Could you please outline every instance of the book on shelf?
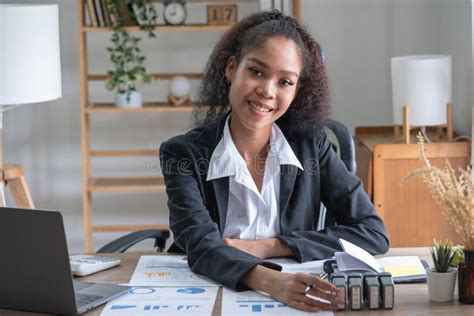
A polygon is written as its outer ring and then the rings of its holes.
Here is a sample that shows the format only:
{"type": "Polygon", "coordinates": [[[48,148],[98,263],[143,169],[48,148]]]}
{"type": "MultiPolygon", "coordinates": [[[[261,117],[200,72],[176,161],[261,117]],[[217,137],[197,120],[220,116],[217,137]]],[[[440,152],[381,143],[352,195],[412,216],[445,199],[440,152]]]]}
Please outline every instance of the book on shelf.
{"type": "Polygon", "coordinates": [[[107,6],[107,0],[100,0],[100,2],[102,10],[103,17],[105,25],[103,26],[107,27],[111,25],[111,23],[109,13],[107,6]]]}
{"type": "Polygon", "coordinates": [[[101,27],[105,27],[104,15],[103,14],[102,9],[101,0],[94,0],[94,4],[96,13],[97,14],[98,26],[101,27]]]}
{"type": "Polygon", "coordinates": [[[96,14],[94,6],[94,0],[87,0],[88,11],[90,16],[91,22],[93,23],[91,23],[93,27],[98,27],[97,15],[96,14]]]}
{"type": "Polygon", "coordinates": [[[345,252],[335,252],[335,258],[337,263],[337,267],[339,271],[344,273],[349,272],[356,272],[371,271],[379,273],[382,272],[387,272],[391,273],[395,283],[403,283],[426,282],[426,268],[417,256],[409,256],[385,257],[377,259],[363,249],[341,238],[340,237],[339,242],[345,252]]]}
{"type": "MultiPolygon", "coordinates": [[[[85,25],[95,27],[108,27],[114,25],[117,21],[117,17],[111,13],[109,9],[107,4],[109,0],[84,0],[85,6],[84,10],[85,12],[85,25]]],[[[139,25],[138,21],[138,17],[135,11],[139,11],[134,9],[133,5],[129,4],[125,4],[118,9],[118,15],[121,20],[121,25],[130,26],[139,25]]]]}

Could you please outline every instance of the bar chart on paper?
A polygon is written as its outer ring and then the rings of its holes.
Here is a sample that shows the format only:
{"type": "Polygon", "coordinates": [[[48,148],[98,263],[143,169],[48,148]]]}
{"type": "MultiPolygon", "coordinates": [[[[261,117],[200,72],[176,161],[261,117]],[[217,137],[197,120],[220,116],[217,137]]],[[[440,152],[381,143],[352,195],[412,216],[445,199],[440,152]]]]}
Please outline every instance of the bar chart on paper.
{"type": "Polygon", "coordinates": [[[134,315],[134,316],[149,315],[173,316],[183,314],[201,316],[211,316],[218,289],[217,287],[208,287],[204,288],[194,287],[133,287],[128,293],[121,297],[108,303],[102,311],[101,316],[134,315]]]}
{"type": "Polygon", "coordinates": [[[252,291],[236,292],[223,288],[222,309],[222,315],[237,315],[241,316],[248,315],[263,315],[261,316],[270,315],[290,315],[294,316],[307,315],[315,315],[328,316],[335,315],[331,312],[308,313],[296,310],[287,306],[277,301],[270,297],[260,293],[252,291]]]}

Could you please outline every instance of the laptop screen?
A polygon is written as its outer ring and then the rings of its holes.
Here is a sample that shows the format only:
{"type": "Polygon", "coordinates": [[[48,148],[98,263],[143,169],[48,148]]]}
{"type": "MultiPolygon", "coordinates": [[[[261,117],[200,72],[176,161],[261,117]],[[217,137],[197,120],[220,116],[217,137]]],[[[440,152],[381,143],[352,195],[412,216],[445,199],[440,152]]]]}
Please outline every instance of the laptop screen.
{"type": "Polygon", "coordinates": [[[59,212],[9,208],[1,207],[0,212],[0,252],[1,256],[0,265],[0,308],[40,311],[52,313],[76,313],[76,305],[72,278],[62,217],[59,212]]]}

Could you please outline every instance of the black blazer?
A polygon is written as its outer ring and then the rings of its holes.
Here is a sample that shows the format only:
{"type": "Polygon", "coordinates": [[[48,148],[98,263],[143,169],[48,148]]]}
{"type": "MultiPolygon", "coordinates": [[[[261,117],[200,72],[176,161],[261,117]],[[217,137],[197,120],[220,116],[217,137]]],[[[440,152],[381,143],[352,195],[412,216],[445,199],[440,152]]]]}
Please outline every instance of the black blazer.
{"type": "MultiPolygon", "coordinates": [[[[304,172],[292,165],[281,165],[281,176],[279,210],[281,234],[278,238],[290,248],[296,261],[301,262],[332,257],[335,251],[342,251],[337,238],[343,238],[363,248],[374,255],[388,251],[389,243],[386,230],[357,177],[348,171],[333,149],[325,134],[320,133],[296,140],[288,140],[289,144],[304,168],[304,172]],[[334,216],[338,225],[315,231],[319,214],[321,201],[334,216]]],[[[281,271],[281,266],[260,259],[223,243],[222,236],[226,220],[229,186],[229,177],[206,181],[208,167],[211,156],[222,136],[225,120],[225,116],[215,123],[193,129],[185,134],[174,137],[162,144],[160,148],[160,162],[166,186],[170,216],[170,227],[173,233],[175,242],[168,252],[184,251],[187,255],[188,263],[193,272],[202,274],[234,290],[243,290],[247,288],[238,282],[250,270],[258,264],[281,271]]]]}

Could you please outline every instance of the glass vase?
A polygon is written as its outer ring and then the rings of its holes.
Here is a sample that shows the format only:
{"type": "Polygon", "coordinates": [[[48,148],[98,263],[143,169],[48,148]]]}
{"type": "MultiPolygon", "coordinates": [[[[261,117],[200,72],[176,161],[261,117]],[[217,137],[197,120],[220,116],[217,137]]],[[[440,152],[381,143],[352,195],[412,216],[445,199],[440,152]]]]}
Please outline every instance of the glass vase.
{"type": "Polygon", "coordinates": [[[474,250],[465,250],[464,254],[465,258],[463,262],[459,265],[458,272],[458,283],[459,301],[466,304],[474,304],[474,250]]]}

